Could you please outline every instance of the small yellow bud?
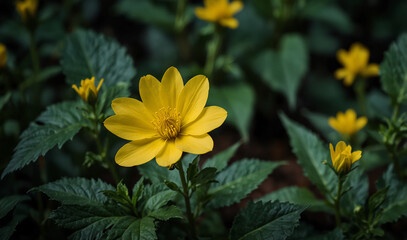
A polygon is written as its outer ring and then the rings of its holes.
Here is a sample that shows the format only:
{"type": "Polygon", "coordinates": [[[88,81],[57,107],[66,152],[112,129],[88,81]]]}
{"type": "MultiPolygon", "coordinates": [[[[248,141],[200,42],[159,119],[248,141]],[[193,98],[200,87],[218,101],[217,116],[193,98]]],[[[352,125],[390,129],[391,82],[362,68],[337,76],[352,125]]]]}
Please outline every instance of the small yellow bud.
{"type": "Polygon", "coordinates": [[[356,112],[352,109],[348,109],[345,113],[341,112],[337,112],[336,118],[332,117],[330,117],[328,121],[330,126],[338,132],[343,135],[347,136],[351,136],[363,128],[367,123],[367,119],[368,118],[364,117],[357,118],[356,112]]]}
{"type": "Polygon", "coordinates": [[[74,84],[73,83],[72,87],[84,101],[92,105],[94,105],[96,102],[99,90],[104,80],[105,79],[101,79],[97,87],[97,89],[95,85],[95,77],[93,77],[90,79],[81,80],[81,84],[79,88],[74,84]]]}
{"type": "Polygon", "coordinates": [[[24,21],[26,21],[28,17],[29,16],[33,17],[36,13],[38,5],[38,0],[17,0],[16,3],[16,9],[24,21]]]}
{"type": "Polygon", "coordinates": [[[233,15],[240,11],[243,7],[243,2],[236,0],[230,3],[228,0],[208,0],[204,2],[205,7],[198,7],[195,9],[195,13],[198,18],[210,22],[215,22],[225,27],[231,28],[233,29],[237,28],[239,23],[237,19],[233,18],[233,15]]]}
{"type": "Polygon", "coordinates": [[[345,141],[341,141],[336,144],[335,151],[332,144],[330,144],[330,151],[332,163],[335,170],[338,174],[345,174],[349,172],[351,170],[352,164],[359,160],[361,157],[362,151],[358,151],[352,152],[352,149],[350,145],[346,145],[345,141]]]}

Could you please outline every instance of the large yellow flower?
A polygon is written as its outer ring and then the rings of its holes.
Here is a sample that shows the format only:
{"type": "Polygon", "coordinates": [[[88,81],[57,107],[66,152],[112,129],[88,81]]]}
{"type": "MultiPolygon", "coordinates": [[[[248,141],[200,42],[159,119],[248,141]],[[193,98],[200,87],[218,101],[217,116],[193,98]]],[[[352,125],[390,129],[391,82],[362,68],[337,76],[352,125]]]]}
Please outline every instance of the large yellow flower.
{"type": "Polygon", "coordinates": [[[341,142],[338,142],[334,150],[333,146],[330,142],[330,151],[332,163],[334,168],[337,173],[343,173],[345,174],[349,172],[351,168],[352,164],[359,160],[361,157],[362,151],[358,151],[352,152],[352,148],[349,144],[348,147],[344,141],[339,141],[341,142]]]}
{"type": "Polygon", "coordinates": [[[346,86],[350,86],[358,75],[365,77],[377,76],[379,72],[379,65],[374,63],[368,64],[369,58],[370,53],[368,49],[359,43],[353,43],[348,53],[345,49],[340,49],[337,53],[337,58],[339,62],[343,65],[343,68],[337,69],[335,72],[335,76],[338,80],[343,79],[346,86]]]}
{"type": "Polygon", "coordinates": [[[81,80],[81,86],[79,86],[79,88],[74,84],[73,83],[72,87],[80,96],[85,102],[92,104],[96,101],[100,88],[104,80],[105,79],[100,80],[98,85],[96,89],[95,81],[95,77],[93,77],[90,79],[81,80]]]}
{"type": "Polygon", "coordinates": [[[1,42],[0,45],[0,68],[6,67],[5,66],[7,62],[7,53],[5,45],[4,46],[1,42]]]}
{"type": "Polygon", "coordinates": [[[163,76],[161,83],[154,77],[150,75],[140,78],[139,89],[142,102],[132,98],[118,98],[112,101],[112,108],[116,114],[105,120],[104,124],[107,129],[116,135],[132,142],[124,145],[117,153],[115,157],[116,163],[122,166],[129,167],[146,163],[155,157],[158,165],[165,167],[169,167],[174,164],[181,158],[182,152],[197,154],[205,154],[213,149],[213,140],[207,133],[218,127],[225,121],[227,113],[224,109],[216,106],[205,107],[209,90],[209,81],[204,75],[198,75],[189,80],[184,86],[181,75],[176,68],[170,67],[163,76]]]}
{"type": "Polygon", "coordinates": [[[34,16],[36,13],[38,5],[38,0],[17,0],[16,3],[16,8],[18,12],[24,21],[27,19],[27,15],[34,16]]]}
{"type": "Polygon", "coordinates": [[[229,4],[228,0],[204,0],[204,8],[198,7],[194,10],[197,17],[203,20],[211,22],[216,22],[223,26],[235,29],[238,27],[238,23],[237,19],[233,18],[233,15],[238,12],[243,8],[243,3],[237,0],[232,2],[229,4]]]}
{"type": "Polygon", "coordinates": [[[348,109],[345,113],[341,112],[342,111],[338,112],[336,118],[332,117],[330,117],[328,121],[329,125],[333,128],[338,132],[343,135],[351,136],[357,132],[361,129],[366,125],[368,121],[366,117],[363,117],[357,118],[356,112],[352,109],[348,109]]]}

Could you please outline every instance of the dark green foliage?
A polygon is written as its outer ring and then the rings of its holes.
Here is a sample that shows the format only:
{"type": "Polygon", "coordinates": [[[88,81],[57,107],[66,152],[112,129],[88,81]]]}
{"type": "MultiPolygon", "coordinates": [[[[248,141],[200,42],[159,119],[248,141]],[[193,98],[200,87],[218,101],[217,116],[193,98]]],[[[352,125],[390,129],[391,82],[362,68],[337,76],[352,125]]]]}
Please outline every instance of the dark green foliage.
{"type": "Polygon", "coordinates": [[[300,35],[285,35],[281,41],[280,47],[278,51],[271,50],[263,51],[256,57],[252,65],[255,72],[262,77],[262,80],[272,89],[281,92],[287,98],[290,108],[294,109],[296,105],[296,97],[301,81],[308,69],[308,53],[306,45],[304,41],[300,35]]]}
{"type": "Polygon", "coordinates": [[[208,194],[213,195],[213,198],[209,204],[211,208],[217,208],[230,205],[240,200],[245,197],[254,190],[272,173],[274,169],[283,164],[283,162],[279,162],[261,161],[257,159],[243,159],[242,161],[235,162],[218,174],[215,179],[218,183],[213,183],[209,189],[208,194]]]}
{"type": "Polygon", "coordinates": [[[230,233],[230,239],[234,240],[239,239],[245,239],[249,240],[256,239],[272,239],[274,240],[285,239],[292,234],[294,229],[299,223],[300,215],[306,208],[288,203],[281,203],[277,202],[265,202],[267,203],[258,202],[254,203],[250,201],[246,208],[239,212],[234,221],[230,233]]]}
{"type": "Polygon", "coordinates": [[[397,42],[393,43],[385,54],[385,58],[380,67],[380,77],[382,85],[383,90],[392,98],[393,103],[404,103],[407,99],[407,65],[405,64],[407,60],[407,35],[403,34],[398,38],[397,42]]]}
{"type": "Polygon", "coordinates": [[[79,131],[82,128],[89,125],[89,121],[82,116],[82,111],[78,109],[79,102],[68,102],[68,101],[50,106],[24,131],[20,137],[20,141],[15,149],[15,151],[11,160],[2,174],[2,178],[9,173],[22,168],[30,163],[36,161],[41,156],[46,154],[46,153],[57,145],[59,149],[67,141],[72,139],[79,131]]]}
{"type": "Polygon", "coordinates": [[[72,34],[67,38],[65,47],[61,62],[63,72],[66,77],[67,84],[80,84],[82,79],[90,78],[94,76],[96,85],[103,78],[105,87],[115,85],[120,82],[129,83],[135,75],[135,71],[132,58],[126,53],[126,49],[118,44],[115,40],[105,38],[105,37],[92,31],[78,30],[72,34]]]}
{"type": "Polygon", "coordinates": [[[239,141],[238,143],[236,143],[227,149],[217,154],[211,158],[205,161],[204,165],[203,163],[203,168],[212,167],[216,168],[218,170],[216,171],[221,171],[226,167],[228,162],[233,156],[234,155],[241,144],[239,141]]]}
{"type": "Polygon", "coordinates": [[[50,198],[61,202],[63,206],[52,212],[50,218],[54,220],[59,226],[75,230],[70,238],[74,239],[156,239],[155,226],[154,220],[167,220],[171,218],[182,218],[182,213],[178,208],[167,203],[173,199],[176,193],[170,190],[163,190],[165,187],[157,185],[143,185],[143,178],[133,187],[133,197],[129,197],[129,192],[125,184],[119,183],[115,192],[112,186],[99,180],[89,180],[82,178],[75,178],[71,179],[63,179],[56,182],[47,184],[34,189],[47,194],[50,198]]]}
{"type": "Polygon", "coordinates": [[[337,179],[335,173],[321,162],[326,161],[330,161],[328,151],[328,144],[325,146],[321,140],[316,135],[300,125],[292,121],[283,114],[281,114],[280,117],[287,131],[290,138],[290,143],[294,153],[295,153],[298,158],[298,162],[302,165],[304,173],[310,180],[313,183],[319,188],[319,190],[326,194],[331,193],[333,194],[336,186],[337,179]]]}
{"type": "Polygon", "coordinates": [[[19,203],[26,200],[29,200],[29,197],[24,195],[12,195],[10,196],[5,197],[1,199],[0,200],[0,219],[4,217],[19,203]]]}

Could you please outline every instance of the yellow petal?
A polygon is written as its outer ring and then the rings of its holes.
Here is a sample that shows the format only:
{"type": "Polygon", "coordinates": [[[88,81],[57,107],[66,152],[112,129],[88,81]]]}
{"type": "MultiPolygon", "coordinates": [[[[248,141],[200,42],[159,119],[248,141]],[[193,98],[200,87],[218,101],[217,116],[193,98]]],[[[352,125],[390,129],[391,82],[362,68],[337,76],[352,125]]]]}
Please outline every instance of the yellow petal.
{"type": "Polygon", "coordinates": [[[348,53],[343,49],[339,49],[341,50],[337,51],[337,59],[343,66],[347,66],[349,61],[348,60],[348,53]]]}
{"type": "Polygon", "coordinates": [[[335,152],[337,152],[339,154],[345,150],[347,146],[345,142],[343,141],[339,141],[341,142],[338,142],[335,148],[335,152]]]}
{"type": "Polygon", "coordinates": [[[378,76],[379,72],[379,65],[377,64],[369,64],[361,73],[362,76],[367,77],[371,77],[378,76]]]}
{"type": "Polygon", "coordinates": [[[201,7],[197,7],[196,9],[195,7],[195,15],[200,19],[208,21],[216,21],[216,15],[206,9],[201,7]]]}
{"type": "Polygon", "coordinates": [[[155,132],[154,127],[151,122],[148,122],[143,119],[143,116],[118,115],[114,115],[104,120],[104,126],[111,132],[121,138],[128,140],[137,140],[154,137],[158,136],[156,130],[155,132]]]}
{"type": "Polygon", "coordinates": [[[234,1],[229,4],[229,8],[228,9],[231,15],[232,15],[240,11],[243,7],[243,3],[240,1],[234,1]]]}
{"type": "Polygon", "coordinates": [[[129,167],[143,164],[153,159],[164,146],[166,142],[160,138],[152,138],[150,139],[136,140],[126,144],[116,153],[115,160],[118,165],[126,167],[129,167]]]}
{"type": "Polygon", "coordinates": [[[228,18],[224,18],[220,20],[220,24],[223,26],[228,27],[233,29],[237,28],[239,24],[237,20],[238,19],[236,19],[232,17],[228,18]]]}
{"type": "Polygon", "coordinates": [[[361,117],[357,119],[356,122],[356,131],[358,131],[363,128],[364,128],[367,123],[368,119],[365,117],[361,117]]]}
{"type": "Polygon", "coordinates": [[[356,112],[352,109],[348,109],[345,113],[345,120],[346,124],[353,125],[356,120],[356,112]]]}
{"type": "Polygon", "coordinates": [[[333,166],[335,164],[336,156],[336,154],[333,147],[332,143],[331,142],[329,146],[330,152],[332,162],[333,166]]]}
{"type": "Polygon", "coordinates": [[[331,116],[328,120],[329,125],[334,129],[339,132],[340,132],[341,128],[340,129],[340,124],[338,122],[336,118],[332,117],[331,116]]]}
{"type": "Polygon", "coordinates": [[[74,83],[72,86],[72,88],[80,95],[81,94],[78,88],[74,83]]]}
{"type": "Polygon", "coordinates": [[[227,112],[222,108],[215,106],[211,106],[209,107],[205,107],[202,112],[197,118],[196,120],[186,125],[181,128],[181,134],[186,135],[201,135],[211,131],[216,128],[217,128],[222,125],[222,124],[225,120],[227,116],[227,112]]]}
{"type": "Polygon", "coordinates": [[[101,86],[104,81],[103,77],[99,82],[99,83],[96,90],[97,90],[97,93],[99,91],[101,86]]]}
{"type": "Polygon", "coordinates": [[[182,78],[178,70],[174,67],[171,67],[167,69],[167,70],[164,74],[161,83],[161,99],[164,106],[173,108],[177,107],[176,102],[184,86],[182,78]]]}
{"type": "Polygon", "coordinates": [[[181,125],[185,125],[195,120],[201,113],[206,103],[208,97],[209,87],[209,81],[205,76],[201,75],[197,75],[188,81],[182,90],[179,97],[177,104],[177,109],[180,113],[182,121],[181,125]]]}
{"type": "Polygon", "coordinates": [[[163,107],[162,102],[161,104],[160,92],[161,84],[156,78],[151,75],[146,75],[148,76],[145,76],[140,79],[139,88],[141,98],[146,108],[153,114],[163,107]]]}
{"type": "Polygon", "coordinates": [[[196,136],[186,135],[178,135],[178,136],[175,141],[177,148],[184,152],[186,152],[196,154],[203,154],[213,150],[213,141],[211,137],[207,134],[203,134],[205,135],[196,136]]]}
{"type": "Polygon", "coordinates": [[[350,55],[351,55],[353,60],[353,64],[356,65],[364,67],[368,64],[368,61],[370,53],[368,49],[361,44],[359,43],[355,43],[351,45],[350,51],[350,55]]]}
{"type": "Polygon", "coordinates": [[[352,164],[359,160],[361,157],[362,151],[356,151],[352,153],[352,164]]]}
{"type": "Polygon", "coordinates": [[[343,83],[344,83],[345,86],[351,86],[353,83],[356,76],[355,74],[349,73],[348,74],[345,78],[343,83]]]}
{"type": "Polygon", "coordinates": [[[121,98],[117,98],[113,100],[111,105],[113,110],[116,114],[125,115],[135,116],[139,116],[145,120],[146,121],[150,122],[153,120],[153,116],[151,114],[147,109],[144,104],[136,99],[132,98],[122,97],[121,98]]]}
{"type": "Polygon", "coordinates": [[[345,68],[339,68],[341,69],[337,69],[334,74],[335,78],[339,80],[342,79],[346,78],[349,74],[349,71],[345,68]]]}
{"type": "Polygon", "coordinates": [[[166,144],[165,145],[156,157],[156,160],[157,164],[163,167],[167,167],[171,165],[176,163],[181,157],[182,153],[182,151],[177,148],[175,144],[175,140],[167,140],[166,144]]]}

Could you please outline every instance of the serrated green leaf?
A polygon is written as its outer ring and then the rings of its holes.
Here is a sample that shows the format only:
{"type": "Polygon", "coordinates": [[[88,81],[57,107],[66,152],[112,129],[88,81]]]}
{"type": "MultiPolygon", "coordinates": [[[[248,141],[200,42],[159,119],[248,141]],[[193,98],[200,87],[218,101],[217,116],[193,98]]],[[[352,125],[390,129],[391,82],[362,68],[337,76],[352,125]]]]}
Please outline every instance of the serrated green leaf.
{"type": "Polygon", "coordinates": [[[120,14],[122,14],[131,19],[143,22],[143,23],[155,25],[169,30],[174,28],[175,16],[170,13],[167,9],[156,4],[151,1],[147,0],[138,0],[137,2],[130,0],[121,0],[115,7],[116,11],[120,14]]]}
{"type": "Polygon", "coordinates": [[[215,168],[209,167],[211,168],[205,168],[199,171],[197,175],[192,178],[191,181],[192,185],[200,185],[208,183],[214,181],[215,176],[217,172],[217,169],[215,168]]]}
{"type": "Polygon", "coordinates": [[[250,202],[246,208],[239,212],[234,221],[230,233],[230,239],[234,240],[239,239],[239,240],[246,239],[271,239],[275,240],[284,239],[291,235],[294,229],[299,223],[300,215],[306,208],[287,203],[271,202],[261,203],[263,202],[250,202]]]}
{"type": "Polygon", "coordinates": [[[323,200],[316,199],[313,193],[307,189],[294,186],[291,187],[286,187],[270,193],[259,199],[257,199],[264,202],[273,201],[288,202],[290,203],[309,207],[309,211],[323,211],[333,213],[332,209],[327,206],[323,200]]]}
{"type": "Polygon", "coordinates": [[[325,194],[329,193],[333,194],[336,187],[337,178],[334,172],[322,163],[324,160],[328,160],[328,145],[325,147],[321,140],[313,133],[300,125],[290,120],[282,113],[280,117],[287,131],[290,138],[290,144],[298,159],[298,162],[302,165],[304,173],[310,180],[314,184],[319,188],[319,190],[325,194]]]}
{"type": "Polygon", "coordinates": [[[126,49],[118,44],[115,40],[105,38],[104,36],[91,31],[78,30],[67,37],[65,48],[63,52],[61,63],[63,72],[66,77],[67,84],[79,84],[82,79],[90,78],[94,76],[96,80],[96,85],[103,77],[104,81],[102,88],[109,86],[114,86],[120,82],[129,83],[135,75],[135,71],[132,58],[126,53],[126,49]]]}
{"type": "Polygon", "coordinates": [[[253,89],[250,85],[244,84],[237,84],[232,86],[218,87],[211,86],[211,89],[209,93],[208,105],[214,105],[219,106],[223,108],[227,111],[228,115],[226,121],[234,125],[239,131],[244,141],[248,141],[249,137],[249,129],[253,113],[254,106],[255,100],[255,94],[253,89]]]}
{"type": "Polygon", "coordinates": [[[350,216],[353,214],[356,207],[363,206],[365,203],[369,193],[369,183],[367,175],[363,171],[360,167],[358,167],[347,175],[346,179],[343,185],[343,190],[347,192],[342,195],[340,203],[344,216],[350,216]]]}
{"type": "Polygon", "coordinates": [[[155,194],[148,198],[144,206],[144,211],[147,212],[147,215],[153,211],[159,209],[170,201],[173,200],[178,193],[171,190],[164,190],[166,191],[161,191],[155,194]]]}
{"type": "Polygon", "coordinates": [[[1,199],[0,200],[0,219],[7,215],[17,204],[23,201],[29,200],[30,199],[28,196],[24,195],[11,195],[13,196],[8,196],[1,199]]]}
{"type": "Polygon", "coordinates": [[[46,153],[57,145],[59,149],[67,141],[72,139],[79,131],[83,127],[88,126],[88,120],[83,117],[81,111],[77,109],[79,102],[69,102],[67,101],[50,106],[35,120],[41,124],[31,123],[29,127],[24,131],[20,137],[20,141],[17,146],[11,160],[2,174],[2,178],[8,174],[25,166],[32,162],[36,161],[38,157],[46,154],[46,153]]]}
{"type": "Polygon", "coordinates": [[[119,219],[112,227],[108,233],[107,240],[125,239],[134,240],[146,240],[157,239],[155,232],[154,219],[150,217],[145,217],[141,219],[137,219],[133,217],[127,216],[119,219]]]}
{"type": "Polygon", "coordinates": [[[205,161],[204,165],[203,163],[203,168],[213,167],[217,169],[217,171],[221,171],[226,167],[228,162],[233,156],[234,155],[241,144],[242,143],[238,142],[236,143],[227,149],[217,154],[211,158],[205,161]]]}
{"type": "Polygon", "coordinates": [[[168,206],[160,208],[151,212],[149,215],[149,216],[159,220],[163,220],[164,221],[168,220],[172,218],[178,218],[182,219],[184,216],[181,210],[177,207],[172,205],[173,206],[168,206]]]}
{"type": "Polygon", "coordinates": [[[47,195],[50,199],[55,200],[67,205],[79,205],[83,206],[92,205],[98,205],[106,201],[107,199],[101,191],[106,190],[110,190],[115,191],[114,187],[104,182],[99,179],[98,180],[81,178],[63,178],[63,179],[50,183],[34,188],[29,191],[38,191],[42,192],[47,195]]]}
{"type": "Polygon", "coordinates": [[[404,181],[399,180],[396,174],[394,173],[392,164],[388,169],[382,176],[382,177],[378,182],[377,187],[379,190],[388,187],[387,196],[381,207],[383,210],[382,215],[380,221],[383,224],[389,222],[393,222],[399,219],[403,215],[407,214],[407,186],[404,181]]]}
{"type": "Polygon", "coordinates": [[[235,162],[218,174],[215,179],[218,183],[213,183],[209,189],[208,194],[213,195],[213,198],[208,205],[212,208],[217,208],[230,205],[240,200],[255,189],[271,174],[274,169],[283,164],[283,162],[262,161],[255,159],[245,159],[240,161],[235,162]]]}
{"type": "Polygon", "coordinates": [[[260,75],[265,83],[272,89],[280,92],[285,95],[288,101],[290,108],[294,109],[296,105],[296,95],[302,79],[307,71],[308,67],[308,51],[305,42],[300,35],[292,34],[288,34],[283,37],[281,41],[279,51],[270,50],[262,51],[254,60],[251,67],[260,75]]]}
{"type": "Polygon", "coordinates": [[[405,64],[407,60],[407,34],[403,34],[398,38],[397,42],[393,43],[385,54],[384,60],[380,66],[380,78],[383,90],[392,98],[393,102],[401,103],[407,101],[407,65],[405,64]]]}

